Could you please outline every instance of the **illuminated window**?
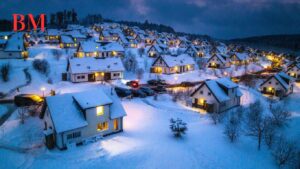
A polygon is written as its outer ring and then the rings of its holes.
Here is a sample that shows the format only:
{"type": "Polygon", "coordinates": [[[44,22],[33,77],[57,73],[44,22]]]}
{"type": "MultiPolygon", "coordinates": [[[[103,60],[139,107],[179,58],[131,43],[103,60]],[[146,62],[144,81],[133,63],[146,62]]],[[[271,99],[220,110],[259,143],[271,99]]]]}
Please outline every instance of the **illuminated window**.
{"type": "Polygon", "coordinates": [[[119,126],[118,119],[114,119],[113,124],[114,122],[114,130],[118,130],[119,128],[119,126]]]}
{"type": "Polygon", "coordinates": [[[108,130],[108,122],[101,122],[103,123],[98,123],[97,126],[97,131],[103,131],[108,130]]]}
{"type": "Polygon", "coordinates": [[[102,106],[100,106],[96,108],[97,116],[102,116],[104,113],[104,107],[102,106]]]}

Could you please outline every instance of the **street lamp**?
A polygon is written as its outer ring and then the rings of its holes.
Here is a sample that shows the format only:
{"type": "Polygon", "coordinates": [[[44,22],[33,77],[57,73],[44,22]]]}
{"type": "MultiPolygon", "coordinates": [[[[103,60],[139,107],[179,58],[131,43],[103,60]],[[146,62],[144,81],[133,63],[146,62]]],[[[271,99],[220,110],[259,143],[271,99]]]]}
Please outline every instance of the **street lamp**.
{"type": "Polygon", "coordinates": [[[45,87],[41,87],[41,89],[39,89],[43,92],[43,96],[44,98],[44,93],[46,89],[45,87]]]}

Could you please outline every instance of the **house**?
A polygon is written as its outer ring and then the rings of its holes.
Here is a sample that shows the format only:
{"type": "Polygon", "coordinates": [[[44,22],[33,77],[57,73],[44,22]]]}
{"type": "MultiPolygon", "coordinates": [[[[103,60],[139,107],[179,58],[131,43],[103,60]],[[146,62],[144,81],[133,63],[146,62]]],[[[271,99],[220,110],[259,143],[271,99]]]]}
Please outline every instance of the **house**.
{"type": "Polygon", "coordinates": [[[229,78],[218,78],[220,79],[212,80],[207,80],[202,83],[191,95],[192,99],[192,106],[198,108],[203,109],[210,113],[219,113],[230,109],[237,106],[240,106],[240,101],[242,94],[240,90],[238,85],[230,80],[229,78]]]}
{"type": "Polygon", "coordinates": [[[162,55],[156,58],[153,63],[151,67],[151,73],[164,74],[168,74],[181,73],[185,72],[192,71],[195,69],[195,62],[193,59],[193,58],[186,54],[182,54],[177,56],[166,55],[162,55]]]}
{"type": "Polygon", "coordinates": [[[230,67],[230,60],[229,56],[221,54],[214,54],[208,59],[207,63],[207,67],[210,68],[225,68],[230,67]]]}
{"type": "Polygon", "coordinates": [[[77,47],[77,43],[75,43],[72,37],[67,35],[62,35],[59,41],[61,42],[59,42],[60,44],[60,48],[75,48],[77,47]]]}
{"type": "Polygon", "coordinates": [[[70,81],[75,83],[80,82],[89,82],[102,81],[109,80],[122,79],[123,77],[124,67],[122,62],[120,58],[114,58],[116,57],[99,59],[88,57],[86,58],[77,58],[69,59],[68,67],[67,70],[69,77],[70,81]]]}
{"type": "Polygon", "coordinates": [[[288,75],[283,72],[280,72],[274,75],[273,75],[266,80],[260,85],[260,89],[262,93],[275,96],[280,97],[286,96],[292,93],[293,93],[293,80],[295,80],[288,75]]]}
{"type": "Polygon", "coordinates": [[[183,52],[190,55],[191,56],[196,57],[194,58],[199,57],[204,57],[204,49],[203,51],[202,47],[197,46],[193,45],[189,45],[191,46],[187,47],[185,51],[183,52]]]}
{"type": "Polygon", "coordinates": [[[244,65],[249,63],[250,61],[250,59],[249,54],[244,52],[245,53],[235,53],[231,54],[230,58],[231,62],[231,64],[238,65],[244,65]]]}
{"type": "Polygon", "coordinates": [[[300,81],[300,63],[294,63],[296,64],[292,64],[288,69],[286,72],[288,75],[294,78],[298,81],[300,81]]]}
{"type": "Polygon", "coordinates": [[[60,31],[56,29],[47,29],[45,37],[45,40],[51,43],[59,43],[61,36],[61,31],[60,31]]]}
{"type": "Polygon", "coordinates": [[[86,143],[93,140],[97,140],[105,136],[123,131],[123,118],[126,114],[126,113],[115,93],[101,88],[84,91],[77,93],[70,93],[46,97],[45,103],[41,117],[44,122],[44,133],[47,147],[50,149],[56,147],[60,149],[65,149],[69,147],[86,143]]]}
{"type": "Polygon", "coordinates": [[[7,41],[11,36],[13,33],[14,32],[0,32],[0,43],[3,39],[3,41],[7,41]]]}
{"type": "Polygon", "coordinates": [[[28,52],[24,42],[24,33],[20,32],[12,34],[8,40],[0,40],[0,59],[24,59],[28,58],[28,52]]]}
{"type": "Polygon", "coordinates": [[[83,41],[85,42],[80,42],[80,43],[75,54],[75,57],[80,57],[78,58],[87,57],[98,57],[102,58],[107,57],[111,57],[120,56],[118,57],[124,56],[125,52],[123,46],[116,42],[109,43],[103,46],[99,43],[97,43],[93,41],[83,41]]]}
{"type": "Polygon", "coordinates": [[[158,44],[155,44],[149,47],[146,47],[146,52],[149,57],[151,57],[155,58],[159,56],[159,55],[163,53],[163,50],[160,48],[158,44]]]}
{"type": "Polygon", "coordinates": [[[81,30],[71,30],[73,31],[69,31],[63,34],[71,36],[74,42],[78,43],[84,41],[86,41],[88,37],[84,34],[79,31],[81,30]]]}

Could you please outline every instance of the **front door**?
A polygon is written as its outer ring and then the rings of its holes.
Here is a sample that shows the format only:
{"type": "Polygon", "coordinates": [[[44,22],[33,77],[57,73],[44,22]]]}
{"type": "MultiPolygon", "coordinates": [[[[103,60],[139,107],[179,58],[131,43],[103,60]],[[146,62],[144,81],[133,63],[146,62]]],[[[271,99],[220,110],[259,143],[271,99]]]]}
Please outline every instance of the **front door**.
{"type": "Polygon", "coordinates": [[[91,81],[89,82],[94,81],[95,81],[95,75],[93,74],[88,74],[88,81],[91,81]]]}
{"type": "Polygon", "coordinates": [[[114,130],[119,130],[119,120],[118,119],[114,119],[114,130]]]}

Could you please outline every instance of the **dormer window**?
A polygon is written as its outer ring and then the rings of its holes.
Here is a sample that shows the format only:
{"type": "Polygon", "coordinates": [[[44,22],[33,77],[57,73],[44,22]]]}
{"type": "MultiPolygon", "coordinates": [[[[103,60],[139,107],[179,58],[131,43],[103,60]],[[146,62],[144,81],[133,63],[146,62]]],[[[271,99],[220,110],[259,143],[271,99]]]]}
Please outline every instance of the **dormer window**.
{"type": "Polygon", "coordinates": [[[97,107],[96,108],[96,112],[97,116],[101,116],[104,115],[104,106],[99,106],[97,107]]]}

